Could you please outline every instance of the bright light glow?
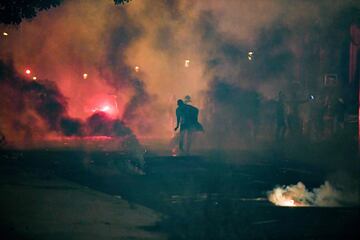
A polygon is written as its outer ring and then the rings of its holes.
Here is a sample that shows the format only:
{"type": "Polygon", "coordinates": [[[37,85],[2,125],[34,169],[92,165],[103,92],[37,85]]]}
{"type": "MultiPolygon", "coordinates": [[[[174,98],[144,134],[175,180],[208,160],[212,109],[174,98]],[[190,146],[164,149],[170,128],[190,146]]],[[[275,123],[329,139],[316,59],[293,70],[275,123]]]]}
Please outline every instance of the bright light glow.
{"type": "Polygon", "coordinates": [[[3,32],[4,37],[5,36],[8,36],[8,33],[7,32],[3,32]]]}
{"type": "Polygon", "coordinates": [[[285,200],[281,202],[277,203],[280,205],[278,206],[294,207],[296,206],[294,200],[290,200],[292,199],[288,200],[285,200]]]}
{"type": "Polygon", "coordinates": [[[89,74],[85,73],[83,75],[83,79],[87,79],[88,75],[89,74]]]}
{"type": "Polygon", "coordinates": [[[28,76],[29,75],[31,74],[31,70],[30,69],[26,69],[25,72],[28,76]]]}
{"type": "Polygon", "coordinates": [[[248,54],[248,60],[251,61],[253,60],[253,56],[254,52],[253,51],[249,51],[248,54]]]}
{"type": "Polygon", "coordinates": [[[188,60],[185,60],[185,67],[189,67],[190,65],[190,60],[186,59],[188,60]]]}
{"type": "Polygon", "coordinates": [[[92,111],[92,112],[96,112],[101,111],[102,112],[106,112],[110,113],[112,110],[112,108],[108,105],[106,105],[100,108],[94,108],[92,111]]]}
{"type": "Polygon", "coordinates": [[[110,110],[110,107],[109,106],[106,106],[102,107],[101,111],[102,111],[106,112],[110,110]]]}
{"type": "Polygon", "coordinates": [[[135,66],[134,70],[135,68],[135,72],[139,72],[140,68],[139,66],[135,66]]]}
{"type": "Polygon", "coordinates": [[[36,80],[37,80],[37,77],[35,76],[31,79],[36,80]]]}

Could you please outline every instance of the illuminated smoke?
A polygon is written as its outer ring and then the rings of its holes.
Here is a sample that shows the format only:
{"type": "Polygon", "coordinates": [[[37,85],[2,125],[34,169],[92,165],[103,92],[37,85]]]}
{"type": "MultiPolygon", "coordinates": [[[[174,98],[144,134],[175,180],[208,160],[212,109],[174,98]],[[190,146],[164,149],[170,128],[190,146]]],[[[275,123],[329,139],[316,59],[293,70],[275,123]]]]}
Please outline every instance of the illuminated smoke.
{"type": "MultiPolygon", "coordinates": [[[[206,63],[205,70],[205,76],[208,82],[208,88],[205,92],[205,107],[203,111],[208,138],[215,147],[241,148],[254,142],[257,133],[261,136],[272,136],[271,127],[276,124],[273,120],[274,114],[268,118],[259,115],[269,110],[265,107],[272,104],[279,91],[284,91],[289,99],[295,96],[294,91],[293,81],[300,81],[303,88],[297,87],[299,94],[302,99],[309,84],[315,84],[314,78],[320,76],[315,66],[320,63],[320,49],[330,49],[325,45],[331,35],[338,35],[347,36],[349,23],[357,16],[354,12],[350,14],[349,9],[360,9],[360,5],[354,1],[334,1],[335,5],[329,4],[325,1],[321,1],[309,3],[302,1],[290,6],[281,1],[262,1],[230,1],[224,4],[217,1],[207,2],[200,7],[209,10],[200,14],[197,24],[201,38],[208,48],[207,55],[203,57],[206,63]],[[255,97],[247,98],[245,93],[252,93],[255,97]],[[259,126],[266,126],[266,132],[259,130],[259,126]],[[335,25],[333,20],[335,16],[337,20],[335,25]]],[[[339,40],[331,41],[340,48],[347,49],[348,45],[340,43],[345,40],[339,40]]],[[[335,70],[341,72],[347,68],[345,64],[335,70]]],[[[343,79],[347,78],[347,74],[343,74],[343,79]]]]}
{"type": "Polygon", "coordinates": [[[346,191],[341,189],[337,189],[327,181],[318,188],[314,188],[313,190],[309,191],[303,183],[299,182],[295,185],[283,186],[274,188],[272,191],[268,192],[268,200],[274,204],[278,206],[287,207],[333,207],[350,206],[359,205],[359,200],[358,189],[354,189],[351,191],[346,191]]]}
{"type": "Polygon", "coordinates": [[[54,133],[66,136],[104,136],[119,137],[130,136],[135,139],[131,131],[121,120],[112,117],[106,113],[107,108],[94,113],[84,121],[83,120],[69,117],[67,110],[68,106],[67,100],[62,94],[54,81],[44,80],[40,80],[34,81],[26,79],[17,74],[10,64],[6,64],[0,61],[0,101],[2,102],[1,115],[1,132],[6,136],[9,141],[16,144],[20,143],[25,144],[37,139],[46,137],[49,133],[54,133]]]}
{"type": "MultiPolygon", "coordinates": [[[[55,82],[68,103],[67,110],[69,117],[83,121],[93,114],[93,109],[103,107],[103,99],[98,99],[94,96],[105,95],[116,96],[118,112],[116,116],[125,122],[138,136],[151,135],[158,137],[170,137],[173,129],[167,116],[174,113],[175,101],[169,102],[171,96],[178,98],[188,95],[192,95],[193,103],[201,108],[202,117],[208,122],[206,133],[211,133],[218,125],[217,119],[213,120],[213,106],[222,107],[220,103],[226,103],[221,110],[226,121],[234,122],[243,111],[238,109],[236,114],[232,112],[236,103],[232,104],[227,96],[220,102],[215,102],[212,93],[218,91],[216,81],[220,81],[225,85],[234,86],[242,91],[255,93],[266,99],[273,98],[280,88],[286,87],[289,80],[294,79],[295,62],[299,60],[299,49],[309,49],[302,42],[308,32],[322,32],[316,30],[333,29],[332,21],[338,13],[349,6],[358,6],[357,1],[301,1],[291,4],[286,4],[281,0],[268,1],[264,0],[221,1],[215,0],[202,1],[188,0],[133,1],[125,5],[114,6],[113,1],[74,1],[66,0],[59,7],[40,12],[32,21],[23,21],[18,28],[8,28],[0,30],[9,34],[5,37],[1,36],[0,47],[0,59],[12,59],[17,72],[22,73],[28,65],[39,79],[49,79],[55,82]],[[249,55],[250,50],[255,54],[249,55]]],[[[219,139],[220,142],[230,142],[231,139],[219,139]]]]}
{"type": "Polygon", "coordinates": [[[240,87],[223,79],[216,79],[210,84],[210,88],[207,93],[208,97],[207,108],[204,113],[207,117],[204,122],[210,141],[210,146],[220,148],[237,148],[243,143],[252,137],[255,125],[259,121],[260,103],[260,97],[259,93],[253,90],[248,90],[240,87]]]}

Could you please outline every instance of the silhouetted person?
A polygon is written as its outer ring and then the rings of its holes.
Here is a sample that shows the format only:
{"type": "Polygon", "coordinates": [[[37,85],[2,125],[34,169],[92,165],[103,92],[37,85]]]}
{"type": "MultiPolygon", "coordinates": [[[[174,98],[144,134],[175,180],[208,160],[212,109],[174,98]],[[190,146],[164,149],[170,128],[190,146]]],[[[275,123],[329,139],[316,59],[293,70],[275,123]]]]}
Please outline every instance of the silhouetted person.
{"type": "Polygon", "coordinates": [[[2,147],[6,145],[6,140],[5,135],[3,135],[0,131],[0,147],[2,147]]]}
{"type": "Polygon", "coordinates": [[[195,107],[191,105],[187,104],[184,103],[183,100],[178,100],[177,103],[178,106],[176,110],[176,115],[177,121],[176,126],[174,130],[176,131],[179,127],[180,125],[180,130],[179,149],[181,153],[189,154],[187,153],[189,153],[192,141],[192,136],[193,132],[199,131],[203,131],[203,129],[202,125],[198,122],[198,118],[199,110],[195,107]]]}
{"type": "Polygon", "coordinates": [[[324,124],[324,120],[325,108],[323,98],[320,96],[316,97],[313,97],[310,102],[310,132],[312,137],[316,140],[321,140],[323,136],[324,124]]]}
{"type": "Polygon", "coordinates": [[[278,95],[278,99],[276,107],[276,140],[279,141],[283,141],[285,137],[286,127],[286,117],[285,98],[284,94],[280,91],[278,95]]]}
{"type": "Polygon", "coordinates": [[[333,131],[337,132],[340,130],[344,129],[345,115],[345,104],[343,99],[342,98],[338,98],[335,104],[334,109],[335,115],[334,122],[335,120],[334,126],[335,130],[333,131]]]}
{"type": "Polygon", "coordinates": [[[290,137],[293,138],[297,138],[301,136],[302,136],[303,130],[303,121],[300,115],[300,109],[301,105],[309,101],[308,100],[308,99],[303,100],[299,99],[297,92],[294,92],[291,100],[287,101],[288,107],[287,122],[288,132],[290,137]]]}

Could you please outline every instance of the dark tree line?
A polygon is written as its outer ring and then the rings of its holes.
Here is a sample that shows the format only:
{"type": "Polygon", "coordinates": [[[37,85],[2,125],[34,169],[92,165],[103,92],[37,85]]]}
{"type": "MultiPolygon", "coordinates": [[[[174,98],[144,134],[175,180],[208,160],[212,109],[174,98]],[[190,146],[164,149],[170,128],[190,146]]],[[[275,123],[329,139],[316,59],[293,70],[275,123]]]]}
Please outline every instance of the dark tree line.
{"type": "MultiPolygon", "coordinates": [[[[16,25],[21,23],[23,19],[31,19],[35,17],[39,11],[47,10],[51,8],[59,6],[64,0],[0,0],[0,23],[7,24],[12,24],[16,25]]],[[[124,4],[132,0],[114,0],[114,4],[124,4]]]]}

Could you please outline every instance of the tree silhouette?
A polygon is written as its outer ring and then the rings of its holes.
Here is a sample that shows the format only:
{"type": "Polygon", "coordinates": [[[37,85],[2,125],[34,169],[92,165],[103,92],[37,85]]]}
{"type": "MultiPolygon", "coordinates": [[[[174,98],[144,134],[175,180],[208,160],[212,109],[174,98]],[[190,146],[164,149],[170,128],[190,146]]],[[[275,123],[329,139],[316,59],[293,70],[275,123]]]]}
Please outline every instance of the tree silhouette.
{"type": "MultiPolygon", "coordinates": [[[[39,11],[47,10],[51,8],[59,6],[64,0],[0,0],[0,23],[7,24],[13,24],[17,25],[21,23],[23,19],[30,19],[35,17],[39,11]]],[[[114,0],[114,4],[124,4],[129,2],[132,0],[114,0]]]]}

